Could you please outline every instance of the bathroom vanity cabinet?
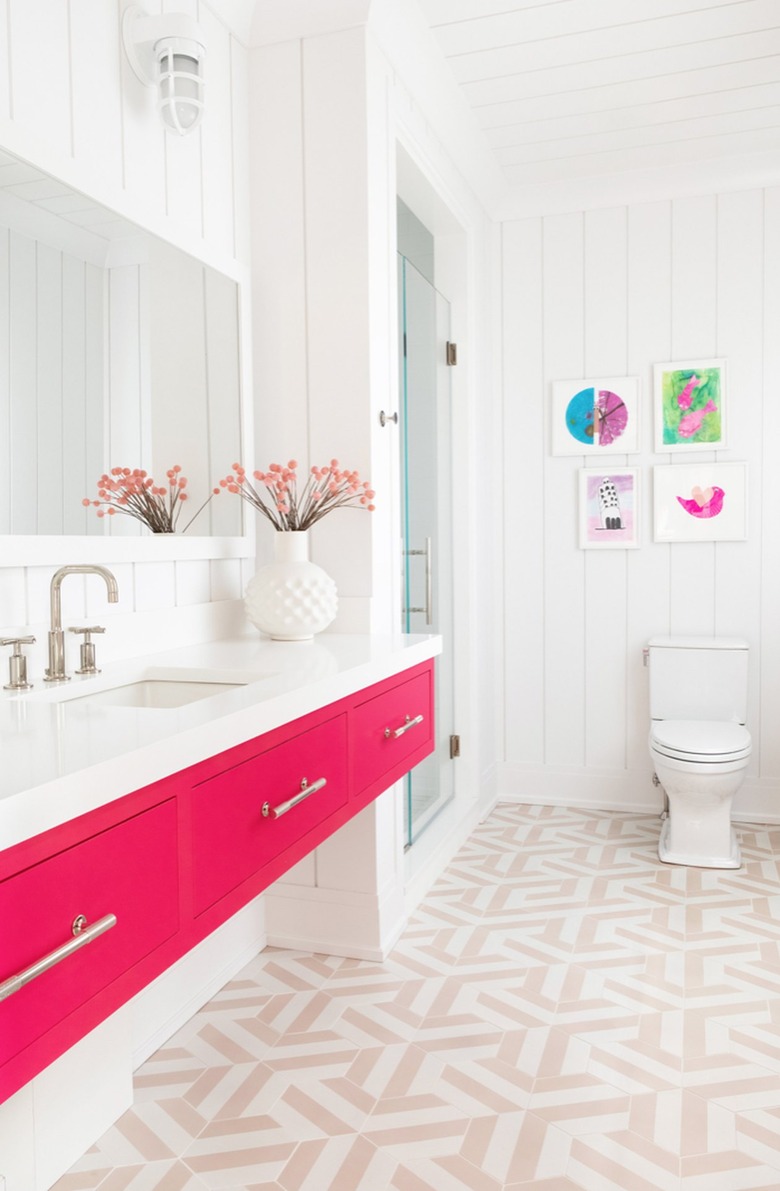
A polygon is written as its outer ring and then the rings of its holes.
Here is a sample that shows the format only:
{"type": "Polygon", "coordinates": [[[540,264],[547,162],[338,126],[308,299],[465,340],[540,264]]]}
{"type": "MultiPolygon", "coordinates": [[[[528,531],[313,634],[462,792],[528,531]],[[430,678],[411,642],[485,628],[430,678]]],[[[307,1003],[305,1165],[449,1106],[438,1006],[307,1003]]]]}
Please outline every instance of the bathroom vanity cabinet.
{"type": "Polygon", "coordinates": [[[0,1002],[0,1104],[338,829],[434,749],[432,658],[229,748],[18,843],[0,853],[0,990],[7,993],[0,1002]],[[45,970],[17,990],[12,979],[43,962],[45,970]],[[85,943],[72,933],[75,922],[85,933],[98,923],[102,932],[85,943]]]}

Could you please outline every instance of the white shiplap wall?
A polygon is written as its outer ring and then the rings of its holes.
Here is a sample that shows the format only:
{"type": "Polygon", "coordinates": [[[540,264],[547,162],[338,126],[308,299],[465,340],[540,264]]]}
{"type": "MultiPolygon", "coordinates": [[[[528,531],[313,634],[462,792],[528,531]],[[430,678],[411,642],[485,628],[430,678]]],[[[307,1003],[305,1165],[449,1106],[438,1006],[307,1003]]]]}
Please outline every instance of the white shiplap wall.
{"type": "MultiPolygon", "coordinates": [[[[0,146],[235,277],[249,274],[247,51],[218,17],[218,6],[195,0],[148,0],[146,12],[185,11],[201,21],[208,39],[208,114],[200,131],[182,140],[166,135],[155,112],[155,93],[135,80],[122,52],[120,29],[125,0],[0,0],[0,146]]],[[[116,565],[124,580],[113,639],[106,637],[103,660],[132,651],[132,623],[120,631],[119,622],[128,614],[150,614],[144,632],[144,646],[154,648],[158,623],[163,645],[175,611],[201,602],[239,599],[247,574],[239,559],[190,560],[116,565]]],[[[45,594],[52,567],[0,567],[0,633],[29,628],[39,632],[46,625],[45,594]]],[[[74,585],[66,613],[73,618],[109,614],[103,599],[74,585]]],[[[67,366],[52,370],[51,383],[62,384],[65,397],[74,372],[67,366]]],[[[184,618],[194,635],[205,631],[188,610],[184,618]]]]}
{"type": "Polygon", "coordinates": [[[780,238],[780,191],[769,188],[522,220],[503,224],[502,244],[505,587],[503,604],[506,645],[503,792],[526,800],[641,807],[658,805],[647,748],[648,706],[642,648],[653,633],[745,635],[751,647],[749,727],[755,742],[749,777],[735,804],[738,813],[780,817],[780,749],[776,727],[780,714],[780,544],[773,508],[780,424],[775,381],[780,365],[778,338],[780,279],[774,266],[780,238]],[[727,358],[729,448],[707,458],[748,461],[749,533],[747,542],[655,544],[652,523],[652,465],[688,462],[691,456],[653,454],[652,366],[655,362],[720,356],[727,358]],[[550,456],[550,387],[552,380],[600,375],[641,375],[642,453],[609,460],[641,468],[641,539],[638,551],[581,551],[577,544],[577,471],[582,466],[599,466],[599,460],[550,456]]]}

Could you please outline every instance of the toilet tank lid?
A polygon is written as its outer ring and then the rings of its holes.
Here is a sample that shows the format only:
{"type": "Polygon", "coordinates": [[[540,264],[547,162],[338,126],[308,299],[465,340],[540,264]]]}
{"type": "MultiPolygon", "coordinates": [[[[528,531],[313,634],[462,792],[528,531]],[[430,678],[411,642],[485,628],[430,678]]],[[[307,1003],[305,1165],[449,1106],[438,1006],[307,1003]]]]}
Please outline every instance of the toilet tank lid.
{"type": "Polygon", "coordinates": [[[648,648],[726,649],[737,650],[747,650],[749,646],[746,639],[735,637],[678,636],[655,636],[648,641],[648,648]]]}

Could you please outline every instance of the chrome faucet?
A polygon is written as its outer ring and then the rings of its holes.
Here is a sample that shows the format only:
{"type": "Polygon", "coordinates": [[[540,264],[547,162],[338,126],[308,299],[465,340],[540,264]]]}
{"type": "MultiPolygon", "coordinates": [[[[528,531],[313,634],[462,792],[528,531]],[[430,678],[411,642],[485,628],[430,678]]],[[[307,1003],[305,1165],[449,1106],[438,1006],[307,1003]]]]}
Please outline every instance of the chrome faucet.
{"type": "Polygon", "coordinates": [[[57,570],[52,578],[50,591],[51,627],[48,636],[48,666],[45,672],[44,682],[59,682],[68,681],[70,676],[65,673],[64,636],[61,620],[61,586],[66,574],[98,574],[104,579],[107,589],[107,598],[109,603],[117,603],[119,598],[118,586],[114,575],[105,567],[89,564],[65,565],[57,570]]]}

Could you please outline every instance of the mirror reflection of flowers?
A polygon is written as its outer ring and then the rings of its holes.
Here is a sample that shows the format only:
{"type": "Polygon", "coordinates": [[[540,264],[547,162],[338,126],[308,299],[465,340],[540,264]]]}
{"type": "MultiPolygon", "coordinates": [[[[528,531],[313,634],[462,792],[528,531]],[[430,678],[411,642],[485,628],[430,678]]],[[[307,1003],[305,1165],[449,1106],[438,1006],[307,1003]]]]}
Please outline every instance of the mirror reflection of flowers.
{"type": "MultiPolygon", "coordinates": [[[[186,490],[188,481],[178,464],[166,472],[169,486],[158,486],[145,470],[116,467],[111,469],[110,474],[103,474],[98,481],[98,500],[83,498],[82,505],[96,507],[98,518],[120,514],[129,516],[143,523],[155,533],[172,533],[176,531],[183,504],[190,498],[186,490]]],[[[185,533],[195,519],[212,498],[220,493],[220,488],[215,487],[180,532],[185,533]]]]}
{"type": "Polygon", "coordinates": [[[267,472],[253,471],[253,477],[261,487],[256,487],[248,477],[245,468],[236,462],[232,466],[232,474],[219,481],[220,487],[237,494],[272,523],[274,530],[291,532],[307,530],[328,514],[338,508],[355,508],[373,512],[375,507],[372,502],[375,495],[369,481],[362,481],[358,472],[340,468],[338,460],[333,458],[326,467],[312,467],[300,491],[297,472],[298,462],[292,459],[285,465],[271,463],[267,472]]]}

